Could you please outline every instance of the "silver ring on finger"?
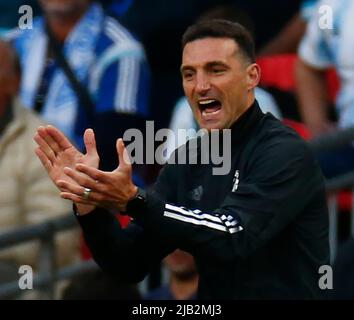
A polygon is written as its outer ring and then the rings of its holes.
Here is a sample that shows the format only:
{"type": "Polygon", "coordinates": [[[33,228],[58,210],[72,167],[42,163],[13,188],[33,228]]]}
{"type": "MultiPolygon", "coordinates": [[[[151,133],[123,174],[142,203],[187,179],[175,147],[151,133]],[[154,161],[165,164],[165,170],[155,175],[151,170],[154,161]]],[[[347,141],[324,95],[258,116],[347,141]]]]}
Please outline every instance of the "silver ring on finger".
{"type": "Polygon", "coordinates": [[[83,197],[83,199],[87,201],[88,199],[89,201],[89,197],[92,190],[88,188],[84,188],[83,197]]]}

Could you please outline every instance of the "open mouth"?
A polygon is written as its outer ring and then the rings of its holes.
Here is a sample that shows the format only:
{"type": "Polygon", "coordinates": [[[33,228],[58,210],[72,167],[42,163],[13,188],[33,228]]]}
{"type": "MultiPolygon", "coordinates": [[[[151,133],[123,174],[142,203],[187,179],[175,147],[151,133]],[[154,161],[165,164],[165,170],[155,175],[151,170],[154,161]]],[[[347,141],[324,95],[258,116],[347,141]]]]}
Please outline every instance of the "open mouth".
{"type": "Polygon", "coordinates": [[[203,99],[205,100],[200,100],[198,101],[198,105],[202,115],[205,116],[209,116],[215,114],[220,110],[222,106],[220,101],[216,99],[203,99]]]}

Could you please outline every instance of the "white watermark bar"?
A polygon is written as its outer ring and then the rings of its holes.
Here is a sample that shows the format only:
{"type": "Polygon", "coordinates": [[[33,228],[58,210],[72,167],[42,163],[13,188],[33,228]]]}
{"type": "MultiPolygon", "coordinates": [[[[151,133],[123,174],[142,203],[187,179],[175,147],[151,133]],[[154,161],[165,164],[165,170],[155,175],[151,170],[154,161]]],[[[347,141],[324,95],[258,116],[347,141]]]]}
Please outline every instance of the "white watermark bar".
{"type": "Polygon", "coordinates": [[[167,164],[205,164],[212,165],[212,171],[213,175],[224,175],[229,174],[231,167],[231,130],[229,129],[208,131],[204,129],[197,130],[193,129],[178,129],[178,133],[166,128],[160,129],[155,133],[154,121],[146,121],[146,131],[144,132],[136,128],[132,128],[125,131],[123,139],[126,143],[126,147],[128,155],[132,164],[153,164],[157,163],[161,165],[167,164]],[[175,152],[173,151],[179,146],[181,146],[175,152]]]}

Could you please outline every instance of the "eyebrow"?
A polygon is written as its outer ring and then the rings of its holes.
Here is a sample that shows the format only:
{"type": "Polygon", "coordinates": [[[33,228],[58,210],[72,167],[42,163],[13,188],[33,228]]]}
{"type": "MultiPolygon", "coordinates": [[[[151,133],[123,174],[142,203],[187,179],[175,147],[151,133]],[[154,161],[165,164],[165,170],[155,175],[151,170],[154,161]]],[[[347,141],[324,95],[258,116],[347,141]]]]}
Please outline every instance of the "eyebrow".
{"type": "MultiPolygon", "coordinates": [[[[229,67],[225,62],[218,60],[214,60],[216,61],[211,61],[207,63],[202,67],[205,68],[209,68],[217,66],[222,66],[226,68],[230,68],[229,67]]],[[[182,65],[180,69],[181,74],[182,73],[187,70],[192,70],[196,69],[192,66],[186,65],[182,65]]]]}

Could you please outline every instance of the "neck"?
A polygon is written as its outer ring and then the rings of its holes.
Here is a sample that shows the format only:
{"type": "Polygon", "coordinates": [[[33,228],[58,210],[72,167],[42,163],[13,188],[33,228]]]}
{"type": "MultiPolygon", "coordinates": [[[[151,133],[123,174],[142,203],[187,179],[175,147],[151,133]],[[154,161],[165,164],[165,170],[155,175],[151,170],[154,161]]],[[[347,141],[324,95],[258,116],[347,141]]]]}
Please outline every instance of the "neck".
{"type": "Polygon", "coordinates": [[[247,98],[247,107],[248,105],[247,110],[255,101],[255,94],[253,89],[248,95],[247,98]]]}
{"type": "Polygon", "coordinates": [[[177,300],[186,300],[190,298],[197,292],[198,284],[198,277],[197,273],[194,273],[193,276],[189,277],[188,279],[179,277],[173,274],[171,274],[170,283],[170,288],[173,295],[176,299],[177,300]]]}

